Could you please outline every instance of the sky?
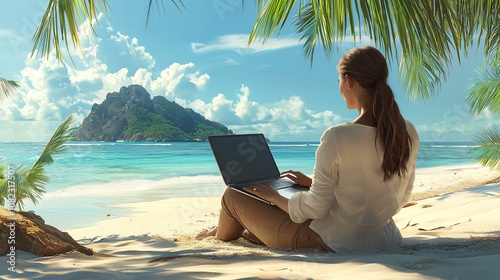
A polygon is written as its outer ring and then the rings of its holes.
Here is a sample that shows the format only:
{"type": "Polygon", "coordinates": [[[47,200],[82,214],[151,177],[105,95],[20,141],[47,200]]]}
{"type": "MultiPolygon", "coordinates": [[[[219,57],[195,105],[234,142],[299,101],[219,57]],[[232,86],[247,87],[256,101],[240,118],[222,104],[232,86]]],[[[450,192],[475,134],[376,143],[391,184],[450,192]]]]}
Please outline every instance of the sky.
{"type": "MultiPolygon", "coordinates": [[[[108,14],[97,19],[96,34],[92,35],[84,23],[80,28],[82,52],[71,49],[74,66],[65,52],[66,62],[60,64],[53,55],[45,59],[31,55],[33,35],[45,10],[48,1],[19,0],[14,4],[4,5],[0,12],[0,77],[20,82],[21,86],[11,98],[0,100],[0,142],[41,142],[48,141],[58,125],[70,115],[74,115],[77,125],[88,115],[94,102],[100,104],[109,92],[118,92],[123,85],[140,84],[154,97],[160,95],[185,107],[191,108],[208,119],[222,123],[237,133],[261,132],[272,141],[318,141],[324,130],[328,127],[355,119],[358,111],[347,109],[344,100],[340,94],[336,66],[340,58],[351,48],[376,44],[365,38],[356,42],[350,39],[336,43],[337,48],[330,59],[325,58],[322,48],[317,49],[312,63],[303,55],[301,40],[289,22],[279,36],[275,36],[262,43],[246,44],[256,18],[254,2],[233,0],[184,1],[185,8],[178,9],[169,1],[163,1],[166,9],[153,9],[146,27],[146,20],[148,1],[110,0],[108,14]]],[[[472,141],[479,131],[500,123],[499,119],[486,110],[479,115],[471,115],[464,101],[467,95],[467,87],[478,76],[475,72],[484,62],[482,49],[470,52],[468,58],[452,65],[447,80],[442,83],[438,95],[427,99],[410,100],[398,76],[398,61],[393,58],[390,67],[389,84],[393,90],[403,116],[413,122],[422,142],[472,141]]]]}

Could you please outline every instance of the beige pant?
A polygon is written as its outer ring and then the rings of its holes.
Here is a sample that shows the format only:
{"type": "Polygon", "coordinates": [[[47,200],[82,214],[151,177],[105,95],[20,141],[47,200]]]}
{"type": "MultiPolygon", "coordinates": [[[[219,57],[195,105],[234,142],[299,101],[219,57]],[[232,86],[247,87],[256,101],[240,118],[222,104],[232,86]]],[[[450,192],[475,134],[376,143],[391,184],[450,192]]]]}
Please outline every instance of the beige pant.
{"type": "Polygon", "coordinates": [[[276,206],[267,204],[240,193],[229,188],[227,188],[222,198],[221,206],[222,205],[217,232],[217,238],[228,241],[236,239],[242,236],[244,229],[246,229],[263,243],[269,247],[275,248],[290,249],[312,248],[327,251],[332,251],[323,242],[319,235],[311,229],[309,227],[311,220],[299,224],[292,221],[287,213],[276,206]]]}

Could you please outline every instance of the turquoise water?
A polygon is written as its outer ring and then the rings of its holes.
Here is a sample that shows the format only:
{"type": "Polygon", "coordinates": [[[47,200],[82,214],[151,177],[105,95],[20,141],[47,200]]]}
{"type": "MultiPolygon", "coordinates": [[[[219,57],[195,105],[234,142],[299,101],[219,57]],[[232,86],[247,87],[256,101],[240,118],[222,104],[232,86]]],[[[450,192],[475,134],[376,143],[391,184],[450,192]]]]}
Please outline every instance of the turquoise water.
{"type": "MultiPolygon", "coordinates": [[[[208,142],[166,143],[92,142],[68,142],[66,152],[54,156],[55,162],[47,167],[47,172],[50,178],[43,200],[36,205],[26,202],[26,210],[34,210],[49,223],[64,229],[89,225],[103,219],[108,214],[115,216],[125,215],[129,210],[125,205],[132,202],[158,200],[175,197],[206,196],[220,196],[224,186],[208,142]]],[[[420,147],[417,168],[475,163],[467,155],[469,150],[473,147],[473,143],[458,142],[428,143],[423,142],[420,147]]],[[[306,174],[312,174],[315,154],[319,142],[270,142],[270,147],[280,170],[299,170],[306,174]]],[[[29,166],[34,163],[44,148],[45,143],[0,143],[0,162],[8,163],[17,168],[22,164],[29,166]]]]}

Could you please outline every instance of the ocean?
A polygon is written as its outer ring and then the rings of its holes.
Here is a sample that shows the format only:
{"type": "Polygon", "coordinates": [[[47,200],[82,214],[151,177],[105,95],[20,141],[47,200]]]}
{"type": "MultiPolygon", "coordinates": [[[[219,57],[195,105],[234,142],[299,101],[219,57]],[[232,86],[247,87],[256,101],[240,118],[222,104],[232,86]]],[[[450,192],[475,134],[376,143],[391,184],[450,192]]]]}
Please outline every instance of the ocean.
{"type": "MultiPolygon", "coordinates": [[[[45,187],[46,192],[37,205],[25,200],[25,211],[31,210],[44,218],[47,223],[64,230],[88,226],[106,218],[127,215],[130,210],[127,203],[158,200],[177,197],[197,197],[221,195],[225,187],[208,143],[204,142],[140,143],[132,142],[68,142],[66,151],[54,156],[54,163],[45,167],[50,181],[45,187]]],[[[416,168],[469,164],[475,163],[467,156],[474,143],[466,142],[421,142],[416,168]]],[[[280,170],[299,170],[306,174],[312,174],[316,150],[320,142],[270,142],[269,145],[280,170]]],[[[45,143],[33,143],[17,142],[15,143],[0,143],[0,163],[9,164],[15,168],[32,165],[45,147],[45,143]]]]}

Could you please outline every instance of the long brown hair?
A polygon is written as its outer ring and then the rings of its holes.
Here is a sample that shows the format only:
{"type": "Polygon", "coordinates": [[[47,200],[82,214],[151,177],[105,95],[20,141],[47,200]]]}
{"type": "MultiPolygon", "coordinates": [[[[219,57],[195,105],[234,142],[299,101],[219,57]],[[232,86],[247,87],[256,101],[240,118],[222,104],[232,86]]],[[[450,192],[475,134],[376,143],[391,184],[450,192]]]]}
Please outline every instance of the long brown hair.
{"type": "Polygon", "coordinates": [[[373,98],[373,115],[377,123],[377,134],[384,149],[383,161],[381,168],[384,175],[384,181],[390,180],[396,174],[400,177],[404,175],[407,169],[406,167],[410,156],[411,138],[407,132],[405,119],[401,115],[399,108],[394,98],[393,92],[387,83],[388,73],[388,68],[386,60],[382,53],[375,48],[370,46],[352,49],[339,61],[337,68],[340,75],[344,78],[346,74],[355,81],[363,88],[369,92],[373,98]]]}

